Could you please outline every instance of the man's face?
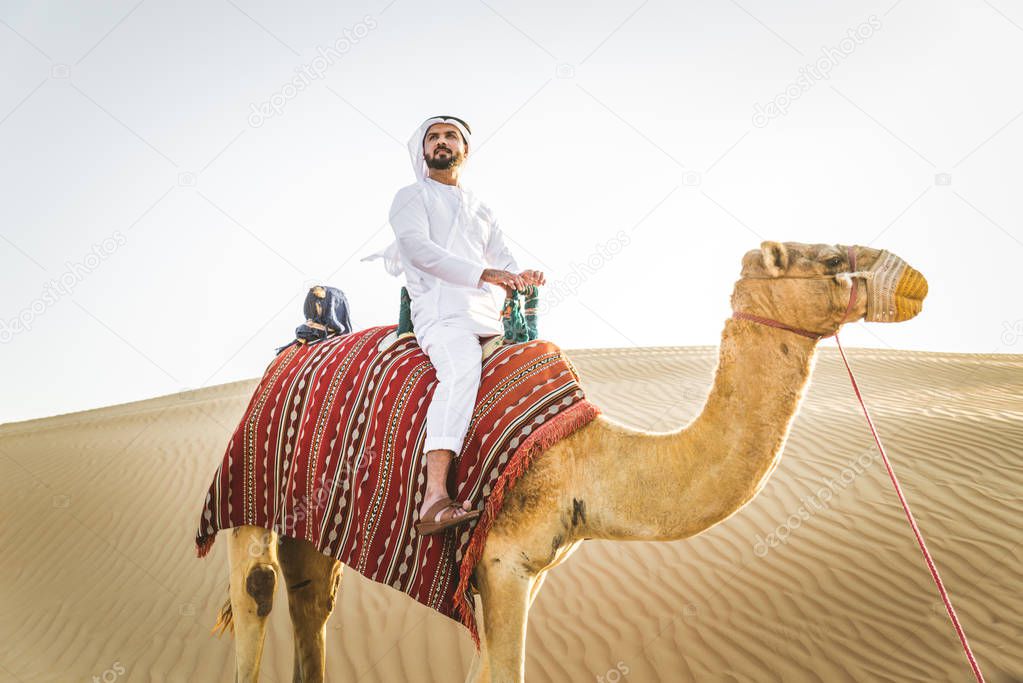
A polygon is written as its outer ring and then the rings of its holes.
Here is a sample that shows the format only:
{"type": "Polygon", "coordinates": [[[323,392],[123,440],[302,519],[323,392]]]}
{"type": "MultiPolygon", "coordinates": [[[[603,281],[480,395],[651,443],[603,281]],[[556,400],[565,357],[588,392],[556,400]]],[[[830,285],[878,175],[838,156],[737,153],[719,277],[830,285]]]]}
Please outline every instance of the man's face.
{"type": "Polygon", "coordinates": [[[446,123],[436,123],[429,128],[424,138],[424,157],[429,168],[439,170],[446,170],[458,166],[464,161],[467,151],[466,147],[460,132],[456,126],[446,123]]]}

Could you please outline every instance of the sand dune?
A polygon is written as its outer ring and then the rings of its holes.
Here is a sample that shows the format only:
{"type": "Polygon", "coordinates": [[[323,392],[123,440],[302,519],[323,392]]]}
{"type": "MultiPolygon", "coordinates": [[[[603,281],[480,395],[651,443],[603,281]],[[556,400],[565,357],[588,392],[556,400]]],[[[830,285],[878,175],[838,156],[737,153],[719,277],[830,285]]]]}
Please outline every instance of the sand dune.
{"type": "MultiPolygon", "coordinates": [[[[808,396],[793,428],[783,460],[757,500],[727,522],[690,541],[657,544],[589,542],[550,576],[531,614],[526,671],[528,681],[968,681],[972,676],[854,399],[838,355],[830,345],[821,350],[808,396]],[[859,459],[862,472],[843,484],[842,471],[859,459]],[[770,548],[767,534],[780,532],[786,539],[770,548]],[[829,485],[834,496],[822,505],[818,492],[829,485]]],[[[226,543],[217,543],[204,561],[194,557],[193,536],[202,500],[227,443],[256,383],[252,380],[102,409],[0,426],[0,507],[2,511],[0,681],[233,681],[233,642],[208,635],[227,588],[226,543]]],[[[989,682],[1023,680],[1023,583],[1020,578],[1023,499],[1023,356],[851,350],[850,355],[876,422],[989,682]]],[[[328,630],[329,681],[462,681],[475,651],[464,629],[403,595],[348,571],[328,630]]],[[[713,375],[714,348],[670,348],[572,350],[589,397],[612,417],[638,427],[664,431],[690,419],[699,411],[713,375]]],[[[263,666],[265,681],[291,681],[292,645],[284,592],[278,591],[263,666]]]]}

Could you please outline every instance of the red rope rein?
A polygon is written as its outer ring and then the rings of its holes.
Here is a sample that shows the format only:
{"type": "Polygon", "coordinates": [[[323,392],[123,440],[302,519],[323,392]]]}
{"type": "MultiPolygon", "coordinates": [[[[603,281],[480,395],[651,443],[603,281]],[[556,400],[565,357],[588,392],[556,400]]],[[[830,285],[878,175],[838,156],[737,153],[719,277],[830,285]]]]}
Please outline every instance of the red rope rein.
{"type": "Polygon", "coordinates": [[[857,398],[860,404],[870,429],[911,528],[915,536],[928,568],[940,594],[947,612],[953,624],[977,681],[983,683],[984,677],[967,640],[966,634],[961,625],[933,560],[903,492],[867,409],[857,383],[836,332],[834,336],[857,398]]]}
{"type": "MultiPolygon", "coordinates": [[[[825,338],[834,337],[846,368],[855,393],[909,523],[961,643],[977,681],[984,683],[983,675],[968,642],[966,635],[959,621],[922,534],[911,511],[864,401],[851,368],[839,339],[837,330],[830,334],[816,333],[787,325],[771,319],[739,311],[733,311],[733,319],[742,319],[787,331],[819,341],[825,338]]],[[[848,319],[854,308],[858,295],[857,280],[852,275],[856,270],[856,248],[850,245],[847,249],[851,284],[849,301],[840,326],[848,319]]]]}

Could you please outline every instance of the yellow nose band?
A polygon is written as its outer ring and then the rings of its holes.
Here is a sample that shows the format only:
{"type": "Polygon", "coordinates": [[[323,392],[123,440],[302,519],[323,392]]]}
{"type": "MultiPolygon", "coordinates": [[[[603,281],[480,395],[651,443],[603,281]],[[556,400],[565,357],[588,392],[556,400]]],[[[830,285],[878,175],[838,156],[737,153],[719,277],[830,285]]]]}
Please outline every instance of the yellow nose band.
{"type": "Polygon", "coordinates": [[[928,283],[922,274],[911,267],[907,266],[901,276],[895,291],[895,321],[899,322],[911,319],[921,312],[924,299],[928,292],[928,283]]]}
{"type": "Polygon", "coordinates": [[[876,322],[899,322],[911,319],[922,310],[923,301],[928,291],[927,281],[920,272],[912,268],[903,260],[890,252],[882,250],[873,266],[863,274],[867,276],[867,303],[866,320],[876,322]]]}

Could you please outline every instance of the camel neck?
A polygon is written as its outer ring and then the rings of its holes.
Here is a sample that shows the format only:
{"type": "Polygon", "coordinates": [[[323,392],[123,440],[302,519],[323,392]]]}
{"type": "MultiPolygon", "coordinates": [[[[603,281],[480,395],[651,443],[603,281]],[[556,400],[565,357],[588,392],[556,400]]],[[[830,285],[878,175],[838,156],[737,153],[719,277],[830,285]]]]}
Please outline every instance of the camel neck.
{"type": "Polygon", "coordinates": [[[714,381],[701,414],[688,426],[676,432],[677,438],[685,440],[696,438],[704,448],[723,456],[727,455],[723,447],[748,453],[761,452],[761,444],[773,452],[781,449],[809,378],[816,353],[817,341],[788,331],[763,325],[750,321],[729,319],[722,334],[714,381]]]}
{"type": "Polygon", "coordinates": [[[701,414],[686,426],[667,433],[651,434],[606,424],[609,440],[620,445],[611,455],[624,481],[600,488],[617,499],[619,490],[626,494],[606,507],[607,518],[594,517],[589,537],[628,540],[676,540],[695,535],[726,519],[747,504],[766,482],[779,458],[809,377],[815,356],[817,341],[749,321],[729,319],[724,326],[714,382],[701,414]]]}

